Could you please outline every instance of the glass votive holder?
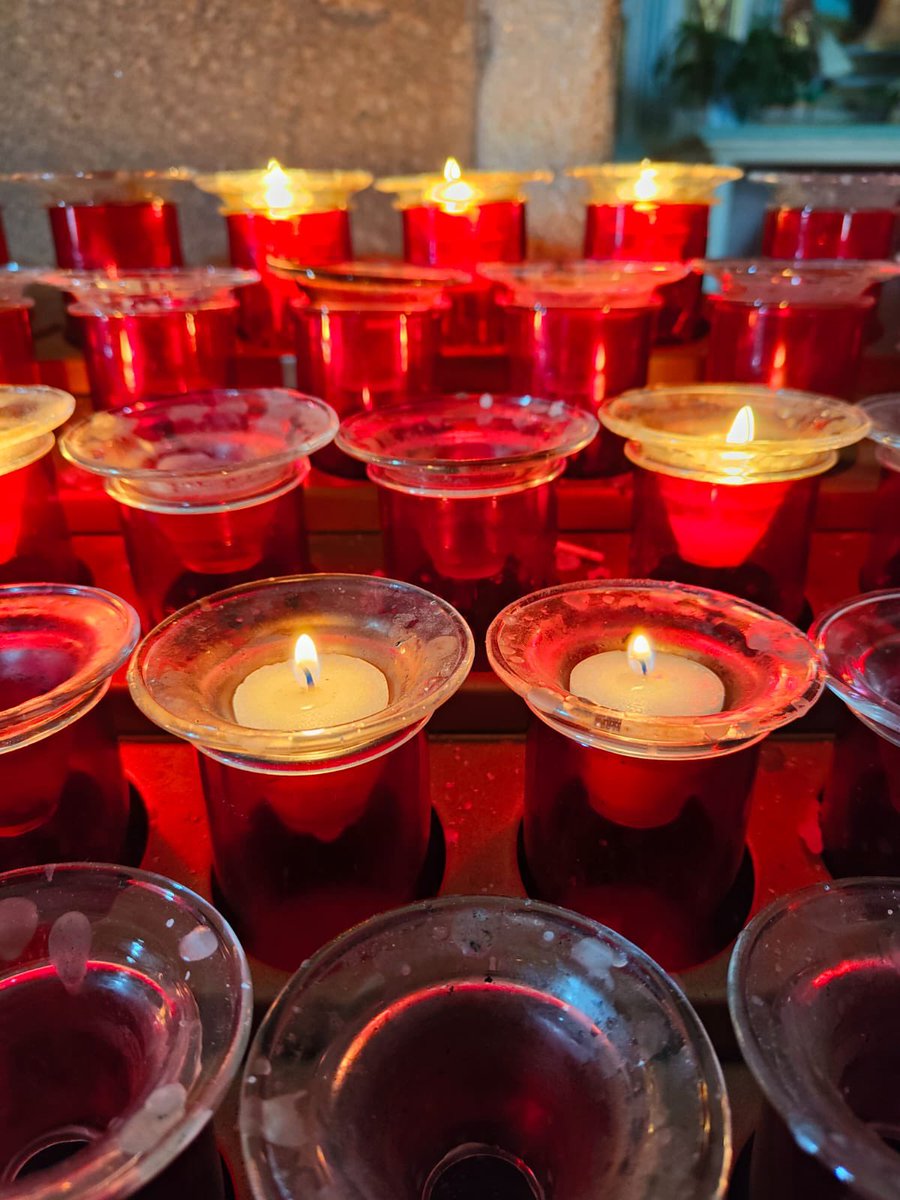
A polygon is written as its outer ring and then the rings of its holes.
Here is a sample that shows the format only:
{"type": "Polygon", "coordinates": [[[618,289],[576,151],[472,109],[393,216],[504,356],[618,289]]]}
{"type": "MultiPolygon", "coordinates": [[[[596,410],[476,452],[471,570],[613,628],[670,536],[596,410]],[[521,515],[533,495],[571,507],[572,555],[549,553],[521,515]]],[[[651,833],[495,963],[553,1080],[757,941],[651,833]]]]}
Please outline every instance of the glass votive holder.
{"type": "MultiPolygon", "coordinates": [[[[710,208],[717,188],[742,176],[743,172],[737,168],[697,164],[642,161],[638,163],[611,163],[573,168],[566,174],[585,181],[590,189],[587,203],[584,248],[584,258],[688,263],[706,252],[710,208]]],[[[663,304],[658,323],[658,341],[679,342],[692,339],[702,331],[701,310],[702,278],[693,274],[667,287],[661,294],[663,304]]]]}
{"type": "Polygon", "coordinates": [[[40,189],[47,198],[50,223],[58,267],[73,270],[102,270],[180,267],[183,262],[177,211],[170,198],[174,184],[191,180],[192,172],[183,168],[169,168],[165,170],[49,172],[27,172],[4,176],[7,181],[30,184],[40,189]]]}
{"type": "MultiPolygon", "coordinates": [[[[506,336],[510,365],[510,386],[515,392],[568,401],[596,414],[608,400],[626,390],[646,385],[649,360],[660,303],[655,289],[686,276],[687,265],[638,262],[603,263],[589,260],[569,263],[531,262],[520,266],[486,266],[482,272],[503,287],[499,302],[506,313],[506,336]]],[[[628,469],[621,439],[602,428],[592,444],[569,462],[568,474],[589,478],[618,474],[628,469]]]]}
{"type": "Polygon", "coordinates": [[[341,449],[368,464],[368,477],[378,485],[386,571],[391,575],[436,592],[462,612],[480,642],[491,620],[506,603],[554,581],[557,527],[555,482],[569,457],[590,443],[598,428],[594,416],[561,401],[548,401],[529,396],[489,396],[424,397],[418,404],[358,415],[343,423],[336,439],[341,449]]]}
{"type": "Polygon", "coordinates": [[[731,1152],[730,1119],[722,1072],[704,1029],[679,988],[644,954],[609,929],[549,905],[492,896],[461,896],[414,906],[373,919],[327,947],[293,977],[265,1019],[254,1041],[244,1076],[239,1119],[244,1159],[254,1200],[284,1200],[315,1195],[325,1187],[333,1200],[363,1196],[401,1200],[502,1196],[508,1200],[573,1200],[602,1196],[611,1200],[713,1200],[724,1195],[731,1152]]]}
{"type": "Polygon", "coordinates": [[[86,582],[86,570],[75,556],[58,491],[51,453],[55,443],[54,432],[73,414],[75,402],[71,394],[52,388],[39,386],[22,387],[2,386],[0,390],[0,583],[40,581],[86,582]]]}
{"type": "Polygon", "coordinates": [[[353,258],[350,223],[351,197],[368,187],[373,177],[366,171],[309,170],[283,167],[272,159],[265,170],[225,171],[195,176],[195,186],[220,198],[228,235],[231,261],[234,266],[257,271],[261,282],[241,290],[238,296],[240,308],[239,327],[241,335],[253,344],[281,349],[294,349],[289,307],[297,294],[291,282],[274,273],[267,264],[270,257],[316,266],[345,262],[353,258]]]}
{"type": "Polygon", "coordinates": [[[849,599],[818,617],[810,632],[821,657],[828,687],[845,702],[848,711],[837,731],[832,765],[823,789],[819,814],[824,858],[833,875],[900,875],[900,591],[884,590],[849,599]]]}
{"type": "Polygon", "coordinates": [[[402,213],[405,260],[413,265],[460,269],[471,274],[468,284],[455,290],[443,325],[442,352],[446,354],[498,353],[504,349],[503,318],[495,303],[495,285],[479,275],[479,264],[523,261],[526,253],[526,183],[552,181],[552,173],[544,170],[526,171],[505,171],[461,170],[455,159],[448,159],[443,172],[377,179],[375,188],[395,197],[395,207],[402,213]]]}
{"type": "Polygon", "coordinates": [[[870,397],[859,404],[871,421],[869,436],[877,445],[876,458],[880,468],[880,477],[875,499],[869,550],[860,577],[861,589],[868,591],[884,588],[900,587],[900,453],[900,392],[870,397]]]}
{"type": "Polygon", "coordinates": [[[231,929],[210,905],[177,882],[152,874],[104,864],[47,865],[0,875],[2,983],[0,987],[0,1106],[6,1115],[0,1134],[0,1177],[4,1194],[27,1200],[64,1196],[77,1200],[224,1200],[228,1194],[211,1121],[239,1066],[251,1031],[252,989],[246,958],[231,929]]]}
{"type": "Polygon", "coordinates": [[[255,273],[223,268],[204,267],[167,270],[134,270],[112,276],[100,271],[44,271],[41,281],[76,296],[68,311],[83,331],[83,348],[93,404],[97,409],[114,409],[137,403],[210,388],[226,387],[233,382],[237,304],[231,290],[257,281],[255,273]]]}
{"type": "Polygon", "coordinates": [[[900,976],[896,948],[900,885],[896,879],[876,879],[816,884],[780,898],[758,914],[739,937],[729,971],[729,1007],[743,1057],[763,1093],[767,1105],[752,1142],[749,1200],[797,1200],[800,1196],[824,1200],[890,1200],[900,1194],[900,1111],[894,1066],[900,1056],[900,1037],[896,1017],[900,996],[900,976]]]}
{"type": "Polygon", "coordinates": [[[603,921],[642,947],[669,970],[693,966],[721,948],[716,920],[744,862],[746,828],[760,742],[768,732],[800,717],[818,698],[822,685],[814,648],[798,629],[770,612],[722,593],[647,581],[571,583],[539,592],[507,607],[494,621],[487,636],[488,657],[499,678],[523,698],[534,716],[528,733],[523,831],[524,860],[532,894],[603,921]],[[584,697],[572,670],[593,656],[626,649],[636,632],[649,641],[645,659],[603,694],[605,704],[584,697]],[[692,703],[709,688],[719,699],[695,711],[692,703]],[[628,687],[640,676],[645,689],[631,698],[628,687]]]}
{"type": "Polygon", "coordinates": [[[775,189],[766,210],[762,236],[762,254],[777,259],[832,259],[877,260],[890,258],[896,250],[897,215],[900,210],[900,173],[856,173],[753,171],[747,176],[751,182],[770,185],[775,189]]]}
{"type": "Polygon", "coordinates": [[[39,374],[33,344],[31,317],[34,301],[24,295],[25,291],[39,280],[41,272],[22,268],[15,263],[0,266],[0,385],[26,385],[39,383],[39,374]]]}
{"type": "Polygon", "coordinates": [[[603,424],[627,439],[626,455],[635,466],[633,522],[629,569],[633,577],[673,580],[733,593],[797,622],[803,615],[806,571],[820,475],[836,463],[838,450],[862,439],[869,428],[868,419],[859,408],[825,396],[736,385],[703,384],[638,390],[613,400],[600,414],[603,424]]]}
{"type": "Polygon", "coordinates": [[[263,960],[290,970],[332,937],[373,914],[415,899],[427,857],[431,822],[427,751],[422,731],[433,711],[456,691],[468,673],[474,652],[471,634],[458,614],[445,602],[405,583],[358,575],[308,575],[244,585],[197,602],[170,617],[143,640],[128,670],[133,700],[152,722],[196,745],[211,830],[215,878],[246,947],[263,960]],[[251,712],[238,692],[250,674],[279,663],[287,673],[287,690],[280,691],[270,714],[251,712]],[[321,664],[322,676],[316,682],[316,668],[291,667],[303,650],[302,633],[314,639],[310,662],[321,664]],[[331,672],[353,673],[346,687],[331,672]]]}
{"type": "Polygon", "coordinates": [[[113,675],[133,651],[139,633],[138,616],[128,604],[109,593],[92,588],[58,584],[0,585],[0,870],[59,861],[117,861],[124,851],[129,809],[128,792],[120,764],[115,732],[102,702],[113,675]]]}
{"type": "Polygon", "coordinates": [[[900,275],[900,263],[839,260],[796,261],[756,259],[702,260],[696,268],[720,280],[722,292],[707,298],[711,323],[706,373],[709,380],[755,383],[774,388],[794,388],[851,398],[855,390],[865,330],[875,304],[874,297],[865,294],[872,285],[900,275]]]}
{"type": "Polygon", "coordinates": [[[337,429],[337,417],[323,401],[284,389],[246,389],[202,392],[155,404],[147,408],[98,413],[68,429],[60,442],[64,456],[79,467],[104,477],[108,494],[117,501],[132,578],[148,627],[196,599],[237,584],[307,569],[308,561],[302,485],[309,472],[308,454],[330,441],[337,429]]]}

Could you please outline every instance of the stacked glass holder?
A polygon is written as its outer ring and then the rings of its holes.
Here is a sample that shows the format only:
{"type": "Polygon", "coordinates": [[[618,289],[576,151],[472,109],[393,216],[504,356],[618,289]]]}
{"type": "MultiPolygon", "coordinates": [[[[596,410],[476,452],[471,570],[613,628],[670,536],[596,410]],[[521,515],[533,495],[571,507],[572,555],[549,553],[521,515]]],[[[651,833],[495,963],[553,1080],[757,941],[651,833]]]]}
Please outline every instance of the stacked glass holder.
{"type": "Polygon", "coordinates": [[[34,349],[31,317],[34,301],[25,295],[26,290],[39,281],[40,271],[22,268],[15,263],[0,266],[0,384],[21,386],[39,383],[39,372],[34,349]]]}
{"type": "Polygon", "coordinates": [[[487,634],[488,657],[500,679],[525,700],[534,717],[528,732],[522,848],[532,894],[602,921],[635,942],[667,969],[682,969],[699,963],[721,949],[720,914],[744,862],[746,829],[761,740],[771,731],[797,719],[816,701],[823,686],[813,646],[798,629],[770,612],[725,594],[665,583],[610,581],[566,584],[530,595],[501,612],[487,634]],[[606,707],[572,692],[569,679],[575,666],[595,654],[623,650],[637,630],[649,638],[656,653],[670,653],[707,667],[724,685],[724,709],[707,715],[669,716],[606,707]]]}
{"type": "Polygon", "coordinates": [[[480,642],[495,614],[507,603],[555,580],[557,524],[555,483],[569,458],[592,442],[598,426],[592,414],[561,402],[527,396],[492,396],[486,394],[425,398],[416,404],[359,415],[344,422],[336,438],[340,449],[366,463],[369,478],[378,485],[387,574],[435,591],[461,611],[480,642]]]}
{"type": "Polygon", "coordinates": [[[294,976],[260,1027],[244,1075],[239,1121],[244,1157],[255,1200],[288,1200],[328,1189],[333,1199],[436,1200],[440,1197],[500,1196],[525,1200],[607,1197],[611,1200],[713,1200],[724,1195],[731,1153],[730,1118],[722,1073],[702,1025],[677,986],[641,951],[608,929],[547,904],[488,896],[447,898],[376,917],[322,950],[294,976]]]}
{"type": "Polygon", "coordinates": [[[446,172],[377,179],[375,188],[394,197],[395,206],[402,214],[405,261],[416,266],[457,269],[468,273],[469,282],[454,292],[443,325],[441,353],[465,355],[502,352],[504,348],[503,318],[495,303],[495,286],[478,271],[481,264],[524,261],[526,253],[526,183],[552,181],[552,173],[542,170],[524,172],[468,170],[459,178],[448,177],[446,172]]]}
{"type": "Polygon", "coordinates": [[[337,415],[321,400],[284,389],[248,389],[197,393],[144,408],[100,413],[68,429],[61,442],[62,453],[75,465],[103,477],[108,494],[117,502],[133,582],[148,627],[194,600],[236,584],[307,569],[308,557],[302,486],[310,470],[308,455],[329,442],[337,430],[337,415]]]}
{"type": "Polygon", "coordinates": [[[469,671],[473,653],[472,635],[458,614],[442,600],[407,584],[367,576],[322,574],[264,581],[225,591],[182,609],[153,630],[142,642],[128,669],[134,702],[153,723],[196,746],[211,832],[215,878],[247,949],[265,961],[292,970],[315,949],[363,919],[416,898],[426,861],[431,823],[427,751],[423,730],[434,710],[458,689],[469,671]],[[310,635],[319,654],[341,654],[362,659],[384,673],[388,694],[387,706],[369,716],[320,728],[282,730],[253,728],[238,724],[234,707],[235,691],[253,670],[292,658],[299,634],[310,635]]]}
{"type": "Polygon", "coordinates": [[[211,1121],[240,1065],[250,1033],[252,990],[246,958],[231,929],[210,905],[178,883],[158,875],[108,865],[53,865],[0,875],[0,1110],[4,1115],[0,1145],[0,1180],[5,1193],[26,1200],[65,1196],[75,1200],[224,1200],[234,1192],[227,1187],[211,1121]]]}
{"type": "Polygon", "coordinates": [[[133,651],[140,633],[137,615],[129,605],[112,594],[93,588],[41,583],[0,585],[0,870],[61,861],[119,861],[124,853],[129,813],[129,798],[110,715],[102,702],[113,676],[133,651]]]}
{"type": "Polygon", "coordinates": [[[880,469],[880,479],[875,496],[870,545],[866,560],[861,572],[860,581],[863,590],[900,587],[900,465],[900,393],[872,396],[859,404],[871,421],[869,437],[876,445],[876,459],[880,469]]]}
{"type": "MultiPolygon", "coordinates": [[[[698,164],[642,161],[638,163],[608,163],[574,168],[566,173],[589,184],[583,254],[585,258],[689,263],[706,252],[710,210],[718,187],[741,178],[743,172],[737,168],[698,164]]],[[[658,339],[663,342],[681,342],[693,339],[702,332],[701,297],[702,279],[696,273],[669,287],[662,293],[663,304],[658,325],[658,339]]]]}
{"type": "Polygon", "coordinates": [[[164,397],[210,388],[226,387],[233,382],[237,304],[232,290],[258,281],[256,273],[204,266],[200,268],[133,270],[112,274],[101,271],[59,271],[42,273],[42,281],[76,296],[68,311],[80,326],[92,400],[96,409],[115,409],[164,397]]]}
{"type": "Polygon", "coordinates": [[[315,266],[349,261],[353,256],[350,222],[351,197],[369,186],[373,176],[366,171],[321,171],[287,168],[271,163],[268,170],[223,171],[194,177],[195,186],[218,197],[227,228],[231,263],[236,267],[256,271],[260,281],[238,293],[240,334],[252,344],[284,350],[293,350],[293,330],[289,309],[296,293],[291,283],[269,269],[269,257],[315,266]]]}
{"type": "Polygon", "coordinates": [[[820,476],[836,463],[838,450],[862,440],[870,423],[860,408],[826,396],[746,386],[703,384],[634,391],[612,401],[601,413],[602,423],[627,440],[626,455],[635,466],[633,522],[629,570],[635,578],[667,579],[730,592],[799,622],[804,613],[804,586],[820,476]]]}

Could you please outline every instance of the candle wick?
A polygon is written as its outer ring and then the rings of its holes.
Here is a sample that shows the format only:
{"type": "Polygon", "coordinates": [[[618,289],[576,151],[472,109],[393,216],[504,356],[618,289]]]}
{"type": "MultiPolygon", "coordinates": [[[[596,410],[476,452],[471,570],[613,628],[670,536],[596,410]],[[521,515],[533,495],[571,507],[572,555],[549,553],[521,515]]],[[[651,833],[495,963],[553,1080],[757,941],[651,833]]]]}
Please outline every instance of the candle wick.
{"type": "Polygon", "coordinates": [[[642,676],[646,676],[648,672],[648,665],[646,661],[641,661],[640,663],[642,676]]]}
{"type": "Polygon", "coordinates": [[[311,671],[308,667],[304,667],[303,670],[306,680],[308,688],[312,688],[316,685],[311,671]]]}

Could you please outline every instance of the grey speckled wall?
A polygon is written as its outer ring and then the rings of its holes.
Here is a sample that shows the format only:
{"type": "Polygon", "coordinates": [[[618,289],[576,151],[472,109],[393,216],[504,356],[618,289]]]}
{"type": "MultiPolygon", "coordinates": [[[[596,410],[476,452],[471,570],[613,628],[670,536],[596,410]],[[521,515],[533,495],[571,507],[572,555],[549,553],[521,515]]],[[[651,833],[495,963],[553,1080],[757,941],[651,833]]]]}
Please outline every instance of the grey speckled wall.
{"type": "MultiPolygon", "coordinates": [[[[434,168],[450,153],[471,164],[480,150],[484,165],[536,166],[596,156],[609,149],[612,124],[612,80],[617,6],[614,0],[3,0],[0,11],[3,70],[0,74],[0,170],[138,167],[185,164],[207,169],[261,165],[273,154],[290,165],[364,167],[378,173],[434,168]],[[560,138],[553,133],[553,110],[557,110],[560,138]]],[[[13,253],[22,261],[48,261],[52,253],[45,218],[33,193],[5,184],[0,191],[13,253]]],[[[190,261],[222,259],[226,249],[214,201],[185,186],[181,198],[186,251],[190,261]]],[[[385,199],[368,194],[359,201],[358,248],[368,252],[397,249],[398,222],[385,199]]]]}

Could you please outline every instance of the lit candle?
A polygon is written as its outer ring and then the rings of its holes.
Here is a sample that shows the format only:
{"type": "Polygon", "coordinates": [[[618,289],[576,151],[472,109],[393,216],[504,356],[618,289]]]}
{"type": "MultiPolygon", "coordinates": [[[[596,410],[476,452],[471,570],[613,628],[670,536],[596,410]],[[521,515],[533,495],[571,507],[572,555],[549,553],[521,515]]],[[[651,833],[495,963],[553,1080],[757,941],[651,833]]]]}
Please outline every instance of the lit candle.
{"type": "Polygon", "coordinates": [[[648,636],[636,631],[629,640],[625,651],[607,651],[588,656],[571,670],[569,690],[572,694],[617,712],[665,717],[710,715],[722,711],[725,701],[724,685],[716,673],[699,662],[679,654],[655,651],[648,636]]]}
{"type": "Polygon", "coordinates": [[[294,194],[288,176],[281,166],[277,159],[271,158],[262,179],[265,198],[265,206],[270,212],[279,210],[290,209],[294,203],[294,194]]]}
{"type": "Polygon", "coordinates": [[[435,185],[430,190],[428,199],[437,204],[447,213],[464,213],[480,198],[481,192],[462,177],[461,167],[455,158],[450,157],[446,160],[443,172],[443,182],[435,185]]]}
{"type": "Polygon", "coordinates": [[[657,181],[658,171],[656,167],[651,166],[649,160],[642,160],[639,176],[634,183],[634,200],[638,202],[647,202],[656,200],[659,195],[659,185],[657,181]]]}
{"type": "Polygon", "coordinates": [[[314,643],[308,635],[301,635],[296,642],[293,658],[260,667],[247,675],[234,691],[232,706],[236,722],[247,728],[284,731],[322,729],[363,720],[385,709],[390,701],[386,676],[375,666],[363,658],[337,653],[318,654],[314,643]]]}

